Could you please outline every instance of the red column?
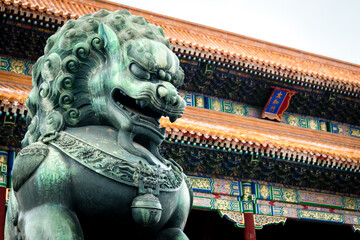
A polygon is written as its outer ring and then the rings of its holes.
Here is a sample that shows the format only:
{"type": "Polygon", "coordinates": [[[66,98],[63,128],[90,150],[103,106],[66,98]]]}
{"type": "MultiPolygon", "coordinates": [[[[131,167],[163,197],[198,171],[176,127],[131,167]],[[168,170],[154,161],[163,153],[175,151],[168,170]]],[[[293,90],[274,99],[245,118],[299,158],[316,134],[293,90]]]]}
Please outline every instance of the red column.
{"type": "Polygon", "coordinates": [[[255,226],[253,213],[244,213],[245,226],[244,233],[244,240],[256,240],[255,226]]]}
{"type": "Polygon", "coordinates": [[[4,234],[5,218],[5,214],[6,196],[6,187],[0,186],[0,240],[4,240],[4,234]]]}

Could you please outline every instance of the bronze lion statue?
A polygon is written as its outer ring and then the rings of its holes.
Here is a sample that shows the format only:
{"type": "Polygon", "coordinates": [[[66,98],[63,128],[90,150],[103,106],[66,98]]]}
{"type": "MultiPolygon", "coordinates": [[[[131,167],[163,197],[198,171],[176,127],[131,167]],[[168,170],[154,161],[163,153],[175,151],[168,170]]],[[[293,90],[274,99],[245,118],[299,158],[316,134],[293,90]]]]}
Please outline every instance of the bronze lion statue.
{"type": "Polygon", "coordinates": [[[169,41],[165,38],[162,28],[148,23],[144,18],[132,15],[124,10],[112,12],[102,10],[91,15],[85,15],[76,20],[70,20],[48,39],[43,56],[34,64],[32,80],[33,86],[26,103],[28,110],[27,120],[28,130],[22,142],[23,148],[16,158],[13,170],[13,184],[6,219],[5,238],[30,240],[53,239],[188,239],[183,231],[192,203],[192,188],[180,166],[171,159],[166,160],[159,153],[158,149],[164,138],[165,129],[160,127],[159,120],[163,115],[173,121],[182,116],[186,104],[175,89],[183,83],[184,75],[177,58],[170,49],[169,41]]]}

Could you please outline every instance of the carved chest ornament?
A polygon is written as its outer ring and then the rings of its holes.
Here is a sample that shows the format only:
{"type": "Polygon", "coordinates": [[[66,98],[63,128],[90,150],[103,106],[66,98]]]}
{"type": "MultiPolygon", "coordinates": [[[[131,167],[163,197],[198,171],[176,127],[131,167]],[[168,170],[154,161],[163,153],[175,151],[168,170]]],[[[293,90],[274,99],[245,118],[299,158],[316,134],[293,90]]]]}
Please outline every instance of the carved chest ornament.
{"type": "Polygon", "coordinates": [[[158,166],[146,164],[140,161],[137,163],[121,159],[103,151],[66,132],[61,132],[58,138],[50,142],[50,145],[52,145],[72,159],[92,170],[104,176],[124,184],[136,187],[139,189],[139,193],[142,194],[149,193],[154,195],[158,195],[160,191],[170,192],[178,190],[183,180],[183,174],[175,168],[163,169],[158,166]]]}

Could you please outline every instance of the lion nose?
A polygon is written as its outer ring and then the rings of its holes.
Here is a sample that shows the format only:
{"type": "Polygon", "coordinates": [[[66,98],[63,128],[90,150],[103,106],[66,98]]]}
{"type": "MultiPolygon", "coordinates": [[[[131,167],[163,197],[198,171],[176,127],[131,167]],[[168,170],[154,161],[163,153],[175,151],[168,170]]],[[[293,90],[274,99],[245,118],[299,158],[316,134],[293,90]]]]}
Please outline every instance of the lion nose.
{"type": "Polygon", "coordinates": [[[161,102],[163,102],[168,105],[177,106],[181,101],[180,97],[177,93],[177,91],[173,88],[169,88],[163,85],[159,85],[157,89],[157,95],[161,102]]]}

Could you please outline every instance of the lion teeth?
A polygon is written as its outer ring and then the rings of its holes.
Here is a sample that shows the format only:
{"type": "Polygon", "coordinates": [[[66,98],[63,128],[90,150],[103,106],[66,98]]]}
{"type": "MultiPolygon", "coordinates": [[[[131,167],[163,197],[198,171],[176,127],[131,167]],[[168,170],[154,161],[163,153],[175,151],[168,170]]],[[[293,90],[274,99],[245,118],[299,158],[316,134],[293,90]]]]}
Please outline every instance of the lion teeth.
{"type": "Polygon", "coordinates": [[[123,109],[123,105],[119,102],[116,102],[116,103],[119,107],[119,108],[123,109]]]}
{"type": "Polygon", "coordinates": [[[136,104],[141,106],[141,108],[143,108],[149,105],[148,104],[145,100],[136,99],[136,101],[135,99],[136,104]]]}
{"type": "Polygon", "coordinates": [[[140,100],[140,105],[143,109],[144,108],[148,106],[148,102],[144,101],[145,100],[140,100]]]}
{"type": "Polygon", "coordinates": [[[120,93],[125,96],[127,96],[127,95],[123,90],[119,89],[120,93]]]}

